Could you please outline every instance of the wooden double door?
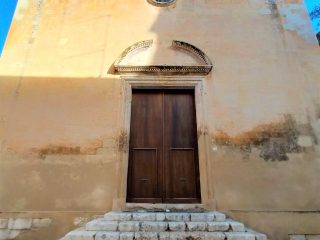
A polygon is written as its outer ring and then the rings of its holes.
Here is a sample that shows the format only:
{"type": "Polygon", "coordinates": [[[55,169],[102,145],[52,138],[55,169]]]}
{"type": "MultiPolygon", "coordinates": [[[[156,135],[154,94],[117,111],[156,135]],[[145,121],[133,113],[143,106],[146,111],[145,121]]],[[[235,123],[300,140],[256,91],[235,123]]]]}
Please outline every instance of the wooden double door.
{"type": "Polygon", "coordinates": [[[166,203],[195,203],[200,202],[200,187],[198,157],[197,134],[195,108],[194,90],[152,90],[134,89],[132,93],[131,124],[129,154],[129,162],[127,188],[127,202],[166,203]]]}

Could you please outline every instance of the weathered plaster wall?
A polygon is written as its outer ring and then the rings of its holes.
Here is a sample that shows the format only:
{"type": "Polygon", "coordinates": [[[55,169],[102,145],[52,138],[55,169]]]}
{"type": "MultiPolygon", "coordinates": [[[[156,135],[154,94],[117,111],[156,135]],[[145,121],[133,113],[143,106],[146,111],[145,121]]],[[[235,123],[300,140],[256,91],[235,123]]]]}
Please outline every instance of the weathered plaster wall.
{"type": "Polygon", "coordinates": [[[171,44],[172,39],[187,41],[200,48],[210,57],[214,64],[214,71],[204,79],[204,102],[206,109],[206,125],[201,133],[206,136],[208,149],[208,168],[210,172],[209,193],[216,208],[225,211],[260,231],[268,233],[274,239],[288,239],[288,234],[319,234],[319,224],[320,150],[320,93],[319,74],[320,50],[302,1],[298,0],[270,2],[256,0],[244,1],[178,0],[175,5],[167,8],[157,8],[144,1],[97,0],[93,1],[37,1],[25,0],[19,2],[12,26],[0,62],[0,180],[0,218],[23,217],[53,219],[49,227],[19,236],[28,239],[55,239],[73,227],[73,221],[81,217],[93,216],[110,210],[120,185],[120,156],[126,136],[121,128],[123,96],[123,83],[118,76],[112,74],[112,64],[124,49],[136,42],[152,38],[158,45],[147,58],[140,61],[156,62],[181,64],[184,59],[178,54],[163,52],[161,47],[171,44]]]}

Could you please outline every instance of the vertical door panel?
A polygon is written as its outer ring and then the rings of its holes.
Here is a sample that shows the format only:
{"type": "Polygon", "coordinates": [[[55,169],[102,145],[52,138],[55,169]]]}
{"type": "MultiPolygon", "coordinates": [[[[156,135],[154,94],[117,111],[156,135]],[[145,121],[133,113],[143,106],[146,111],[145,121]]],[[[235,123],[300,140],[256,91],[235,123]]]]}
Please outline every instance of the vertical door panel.
{"type": "Polygon", "coordinates": [[[193,91],[188,91],[173,91],[165,93],[164,104],[164,120],[165,124],[164,135],[164,170],[166,174],[164,183],[165,187],[165,202],[198,202],[200,197],[199,186],[199,172],[198,165],[197,142],[196,122],[194,96],[193,91]]]}
{"type": "Polygon", "coordinates": [[[128,193],[127,195],[128,201],[143,202],[162,202],[162,165],[163,133],[162,129],[163,119],[163,93],[160,91],[153,91],[133,90],[132,98],[131,121],[129,156],[128,183],[128,193]]]}

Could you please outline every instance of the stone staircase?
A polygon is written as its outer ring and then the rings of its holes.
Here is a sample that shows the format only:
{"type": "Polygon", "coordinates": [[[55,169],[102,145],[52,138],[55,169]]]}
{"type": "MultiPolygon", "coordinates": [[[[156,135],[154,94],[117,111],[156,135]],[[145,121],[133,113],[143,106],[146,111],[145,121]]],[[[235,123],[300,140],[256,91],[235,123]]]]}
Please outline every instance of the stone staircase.
{"type": "Polygon", "coordinates": [[[70,232],[60,240],[159,240],[157,239],[166,240],[219,240],[267,240],[266,235],[254,231],[247,228],[241,223],[226,217],[224,213],[216,212],[146,212],[135,211],[131,212],[110,212],[105,214],[103,218],[98,218],[88,222],[84,228],[80,228],[70,232]]]}

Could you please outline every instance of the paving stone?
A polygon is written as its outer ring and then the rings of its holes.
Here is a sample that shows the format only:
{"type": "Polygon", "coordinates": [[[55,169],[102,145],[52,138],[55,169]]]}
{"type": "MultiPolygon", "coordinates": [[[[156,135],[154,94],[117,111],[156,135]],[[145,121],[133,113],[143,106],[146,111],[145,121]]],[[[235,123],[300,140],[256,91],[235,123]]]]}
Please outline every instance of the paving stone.
{"type": "Polygon", "coordinates": [[[231,221],[230,223],[231,229],[232,231],[237,232],[243,232],[245,231],[245,227],[244,224],[240,223],[241,222],[231,221]]]}
{"type": "Polygon", "coordinates": [[[132,214],[127,212],[117,212],[111,211],[113,212],[109,212],[104,215],[104,218],[109,221],[130,221],[132,217],[132,214]]]}
{"type": "Polygon", "coordinates": [[[156,219],[156,214],[154,213],[133,213],[132,215],[132,219],[135,221],[155,221],[156,219]]]}
{"type": "Polygon", "coordinates": [[[64,239],[67,240],[95,240],[96,231],[91,231],[79,230],[75,230],[73,231],[68,233],[64,239]]]}
{"type": "Polygon", "coordinates": [[[239,232],[241,233],[235,232],[226,232],[225,234],[227,238],[225,239],[230,240],[255,240],[255,235],[252,233],[247,233],[239,232]]]}
{"type": "Polygon", "coordinates": [[[190,214],[186,213],[166,213],[166,220],[171,221],[190,221],[190,214]]]}
{"type": "Polygon", "coordinates": [[[185,222],[168,222],[170,232],[171,231],[185,231],[186,227],[186,226],[185,222]]]}
{"type": "Polygon", "coordinates": [[[229,222],[209,222],[207,223],[208,231],[212,232],[223,231],[228,231],[230,227],[230,226],[229,222]]]}
{"type": "Polygon", "coordinates": [[[116,221],[108,221],[104,219],[96,219],[92,221],[91,221],[86,224],[86,230],[91,231],[117,231],[118,226],[118,222],[116,221]]]}
{"type": "Polygon", "coordinates": [[[10,218],[8,224],[8,229],[13,230],[23,230],[30,229],[32,225],[32,219],[30,218],[20,218],[14,219],[10,218]]]}
{"type": "Polygon", "coordinates": [[[187,225],[187,229],[190,231],[205,231],[207,226],[207,223],[205,222],[187,222],[186,225],[187,225]]]}
{"type": "Polygon", "coordinates": [[[163,213],[156,213],[156,221],[164,221],[165,219],[165,214],[163,213]]]}
{"type": "Polygon", "coordinates": [[[134,232],[121,232],[120,235],[120,240],[133,240],[134,238],[134,232]]]}
{"type": "Polygon", "coordinates": [[[120,238],[120,233],[118,232],[97,232],[95,236],[95,240],[119,240],[120,238]]]}
{"type": "Polygon", "coordinates": [[[206,222],[207,220],[207,214],[205,213],[191,213],[190,215],[191,217],[191,221],[198,222],[206,222]]]}
{"type": "Polygon", "coordinates": [[[138,231],[140,230],[140,226],[139,222],[135,221],[125,221],[123,222],[119,222],[118,227],[119,231],[124,232],[133,232],[138,231]]]}
{"type": "Polygon", "coordinates": [[[135,238],[133,239],[138,240],[158,240],[158,234],[154,232],[135,232],[135,238]]]}
{"type": "Polygon", "coordinates": [[[9,226],[8,225],[9,220],[7,219],[0,219],[0,229],[5,229],[9,226]]]}
{"type": "Polygon", "coordinates": [[[207,232],[203,235],[205,235],[204,239],[207,240],[224,240],[225,238],[225,234],[220,232],[207,232]]]}
{"type": "Polygon", "coordinates": [[[166,231],[168,227],[168,223],[166,222],[142,222],[141,225],[141,231],[148,232],[161,232],[166,231]]]}

